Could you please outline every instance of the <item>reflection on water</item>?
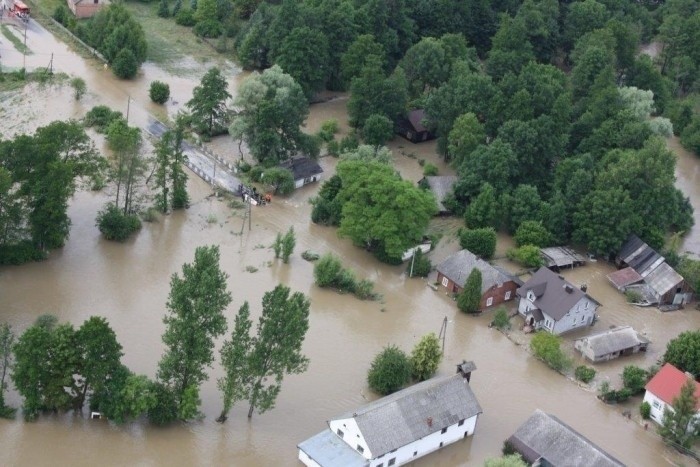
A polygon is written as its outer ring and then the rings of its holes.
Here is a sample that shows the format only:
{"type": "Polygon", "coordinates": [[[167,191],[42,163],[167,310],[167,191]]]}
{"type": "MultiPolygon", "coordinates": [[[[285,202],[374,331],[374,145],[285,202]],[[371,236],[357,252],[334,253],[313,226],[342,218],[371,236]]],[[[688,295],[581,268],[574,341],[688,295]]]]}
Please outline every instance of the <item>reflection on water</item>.
{"type": "MultiPolygon", "coordinates": [[[[47,416],[35,423],[0,421],[0,465],[244,465],[296,465],[296,444],[324,428],[326,420],[375,398],[366,385],[366,373],[373,356],[387,344],[395,344],[408,351],[427,332],[438,332],[445,316],[449,321],[441,374],[453,373],[455,364],[466,358],[477,362],[472,384],[484,411],[474,436],[416,462],[418,466],[481,465],[486,458],[499,455],[503,441],[537,408],[553,413],[630,466],[656,466],[679,460],[654,436],[620,415],[619,411],[598,402],[594,396],[551,371],[497,331],[488,328],[490,313],[475,318],[458,313],[452,299],[427,287],[423,279],[407,279],[401,266],[385,266],[337,235],[335,229],[311,225],[309,199],[320,185],[305,187],[289,197],[253,210],[252,231],[242,225],[241,213],[227,208],[225,202],[209,198],[210,187],[194,178],[189,182],[193,206],[146,225],[134,239],[122,245],[101,239],[93,221],[105,198],[102,193],[78,192],[69,211],[73,224],[67,245],[44,262],[0,269],[1,318],[21,331],[42,313],[54,313],[62,320],[78,324],[91,315],[106,316],[124,347],[124,361],[133,371],[153,376],[163,347],[160,340],[170,275],[190,260],[198,245],[215,244],[221,247],[222,267],[230,276],[228,283],[234,299],[226,314],[230,322],[244,300],[250,301],[254,319],[259,312],[262,295],[280,282],[311,297],[310,329],[303,349],[312,360],[307,374],[286,377],[275,409],[247,421],[245,404],[236,406],[225,426],[213,422],[222,407],[215,383],[222,371],[216,364],[201,391],[204,420],[160,429],[137,421],[122,426],[65,415],[47,416]],[[365,302],[313,286],[313,264],[298,257],[306,248],[321,253],[333,251],[361,276],[374,279],[383,301],[365,302]],[[270,246],[276,234],[293,226],[297,234],[297,250],[288,266],[274,261],[270,246]],[[260,269],[255,273],[245,272],[248,265],[260,269]],[[218,223],[207,223],[209,215],[216,216],[218,223]]],[[[587,283],[591,294],[604,304],[595,332],[614,324],[630,324],[653,340],[649,353],[597,367],[606,377],[614,379],[625,364],[650,365],[662,351],[666,341],[685,328],[700,328],[699,313],[691,310],[662,314],[652,309],[631,309],[604,279],[611,266],[599,262],[564,274],[576,284],[587,283]]],[[[77,116],[99,101],[114,106],[128,93],[138,97],[131,109],[134,122],[142,124],[151,104],[144,104],[146,83],[165,75],[153,66],[144,67],[145,75],[135,82],[122,82],[65,51],[67,63],[84,76],[93,95],[80,107],[69,107],[70,94],[62,90],[49,113],[61,118],[77,116]]],[[[450,171],[434,152],[434,142],[416,146],[399,139],[392,142],[395,166],[406,178],[416,181],[422,176],[421,158],[436,164],[444,174],[450,171]]],[[[338,119],[346,133],[344,97],[313,106],[306,126],[313,130],[330,117],[338,119]]],[[[696,200],[699,195],[696,181],[697,163],[691,157],[680,156],[679,185],[696,200]]],[[[196,81],[166,78],[175,85],[173,108],[183,104],[196,81]]],[[[434,254],[435,261],[460,248],[448,235],[434,254]]],[[[227,158],[237,154],[237,145],[223,138],[212,143],[227,158]]],[[[459,220],[438,220],[436,229],[454,233],[459,220]]],[[[685,245],[697,252],[698,232],[694,228],[685,245]]],[[[329,175],[337,160],[325,157],[321,163],[329,175]]],[[[8,402],[19,406],[19,395],[11,391],[8,402]]],[[[499,255],[505,250],[506,242],[499,241],[499,255]]],[[[25,130],[32,131],[32,122],[27,121],[25,130]]],[[[18,116],[20,110],[2,110],[18,116]]]]}

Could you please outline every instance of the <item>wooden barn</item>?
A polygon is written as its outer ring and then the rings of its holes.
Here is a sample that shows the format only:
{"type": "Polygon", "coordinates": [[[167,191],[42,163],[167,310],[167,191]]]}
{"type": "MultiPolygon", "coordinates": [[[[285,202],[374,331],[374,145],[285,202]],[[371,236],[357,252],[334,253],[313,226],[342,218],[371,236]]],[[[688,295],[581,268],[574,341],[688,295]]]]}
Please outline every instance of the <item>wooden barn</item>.
{"type": "Polygon", "coordinates": [[[430,140],[435,139],[435,134],[428,130],[423,124],[425,113],[423,109],[411,110],[405,117],[398,118],[395,122],[395,133],[412,142],[413,143],[418,143],[430,140]]]}

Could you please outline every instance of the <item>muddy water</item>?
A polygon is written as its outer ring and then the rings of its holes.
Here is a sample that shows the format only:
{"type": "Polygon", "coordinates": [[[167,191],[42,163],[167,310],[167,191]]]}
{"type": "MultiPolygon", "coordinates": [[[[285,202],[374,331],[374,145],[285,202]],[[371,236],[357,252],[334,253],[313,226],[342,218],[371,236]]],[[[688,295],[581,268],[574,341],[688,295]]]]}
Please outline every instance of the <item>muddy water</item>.
{"type": "MultiPolygon", "coordinates": [[[[443,318],[448,318],[445,355],[439,374],[452,374],[455,364],[468,357],[478,365],[471,382],[484,410],[475,436],[415,463],[420,466],[482,465],[484,459],[499,454],[503,442],[536,407],[557,415],[630,466],[665,465],[680,461],[651,433],[621,416],[619,411],[599,403],[592,394],[548,370],[502,334],[488,328],[489,314],[475,318],[459,314],[450,298],[427,287],[424,280],[406,278],[402,268],[383,265],[336,235],[335,230],[310,224],[308,199],[319,187],[308,186],[253,212],[252,231],[243,225],[241,214],[226,207],[226,203],[208,198],[210,187],[194,178],[189,182],[193,206],[149,224],[131,241],[121,245],[103,240],[94,225],[94,217],[107,198],[101,193],[80,192],[75,196],[69,211],[73,223],[68,244],[44,262],[0,270],[0,317],[20,331],[47,311],[77,325],[94,313],[107,317],[124,348],[124,361],[133,371],[153,377],[162,348],[160,337],[170,275],[190,260],[198,245],[217,244],[221,248],[222,262],[234,300],[226,313],[230,321],[244,300],[250,300],[254,316],[258,314],[261,296],[280,282],[311,296],[311,326],[303,349],[312,361],[307,373],[286,378],[275,409],[248,422],[245,405],[237,406],[225,426],[213,422],[221,406],[214,380],[222,374],[217,364],[210,372],[210,380],[202,387],[202,410],[206,417],[201,421],[159,429],[137,421],[120,427],[67,415],[44,417],[36,423],[0,421],[0,465],[225,465],[296,465],[296,444],[324,428],[326,420],[375,398],[364,381],[371,358],[389,342],[409,350],[424,333],[439,331],[443,318]],[[314,287],[311,266],[297,255],[307,248],[321,253],[332,250],[360,275],[376,281],[382,302],[364,302],[314,287]],[[297,253],[288,265],[275,262],[269,247],[277,233],[293,225],[297,235],[297,253]],[[254,273],[246,272],[247,265],[259,269],[254,273]]],[[[631,324],[649,334],[653,342],[650,354],[621,361],[649,363],[679,330],[700,327],[699,314],[690,310],[663,315],[656,311],[631,309],[603,279],[610,266],[598,263],[566,273],[574,283],[588,282],[592,296],[605,304],[596,331],[613,324],[631,324]]],[[[83,75],[94,94],[84,104],[124,102],[124,95],[144,93],[149,81],[166,75],[149,65],[136,83],[125,83],[72,55],[67,68],[83,75]]],[[[421,178],[420,158],[438,165],[443,173],[449,173],[430,144],[418,146],[397,139],[392,144],[395,165],[407,179],[421,178]]],[[[20,100],[15,108],[2,108],[6,116],[18,119],[27,108],[44,118],[82,115],[79,108],[70,108],[70,92],[41,94],[53,105],[46,107],[40,98],[20,100]]],[[[345,121],[343,97],[313,107],[307,125],[311,130],[330,117],[345,121]]],[[[180,106],[197,79],[183,79],[172,107],[180,106]]],[[[459,248],[447,235],[434,255],[436,261],[459,248]]],[[[131,107],[136,123],[143,120],[149,107],[142,96],[131,107]]],[[[452,233],[460,223],[454,220],[437,220],[433,229],[452,233]]],[[[235,145],[222,139],[213,143],[218,151],[228,156],[235,154],[235,145]]],[[[29,118],[12,132],[32,130],[36,122],[29,118]]],[[[613,379],[620,367],[615,363],[602,372],[613,379]]],[[[328,174],[337,161],[325,157],[321,162],[328,174]]],[[[19,406],[19,396],[11,391],[8,402],[19,406]]]]}
{"type": "Polygon", "coordinates": [[[676,185],[682,190],[684,194],[690,198],[690,202],[694,209],[694,217],[695,223],[689,232],[683,239],[682,250],[696,257],[700,256],[700,159],[694,154],[682,147],[678,137],[675,136],[667,140],[668,147],[677,155],[676,176],[676,185]]]}

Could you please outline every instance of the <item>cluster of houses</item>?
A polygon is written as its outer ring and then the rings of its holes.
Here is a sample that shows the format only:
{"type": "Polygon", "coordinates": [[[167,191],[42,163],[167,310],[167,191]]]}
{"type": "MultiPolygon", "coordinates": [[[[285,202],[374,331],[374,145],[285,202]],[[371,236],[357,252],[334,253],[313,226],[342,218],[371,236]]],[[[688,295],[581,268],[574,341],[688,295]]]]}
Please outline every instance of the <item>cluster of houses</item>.
{"type": "MultiPolygon", "coordinates": [[[[469,384],[472,373],[476,368],[473,362],[464,362],[457,366],[457,373],[451,376],[438,377],[422,382],[370,403],[353,411],[329,420],[327,429],[298,444],[298,459],[305,465],[311,467],[387,467],[404,465],[474,434],[479,416],[482,410],[469,384]]],[[[620,467],[625,465],[557,418],[538,409],[515,432],[505,443],[508,449],[520,454],[525,461],[537,466],[563,467],[568,466],[620,467]]]]}

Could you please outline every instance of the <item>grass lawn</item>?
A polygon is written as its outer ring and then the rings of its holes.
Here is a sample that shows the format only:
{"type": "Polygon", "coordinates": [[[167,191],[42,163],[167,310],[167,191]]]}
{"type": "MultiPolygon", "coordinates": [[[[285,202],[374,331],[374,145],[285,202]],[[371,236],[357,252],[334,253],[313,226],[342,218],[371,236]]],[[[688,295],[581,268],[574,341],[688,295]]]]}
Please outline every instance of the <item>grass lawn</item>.
{"type": "Polygon", "coordinates": [[[31,55],[32,51],[24,45],[23,40],[16,36],[10,29],[7,25],[3,24],[0,27],[2,33],[14,46],[20,53],[24,53],[27,55],[31,55]]]}

